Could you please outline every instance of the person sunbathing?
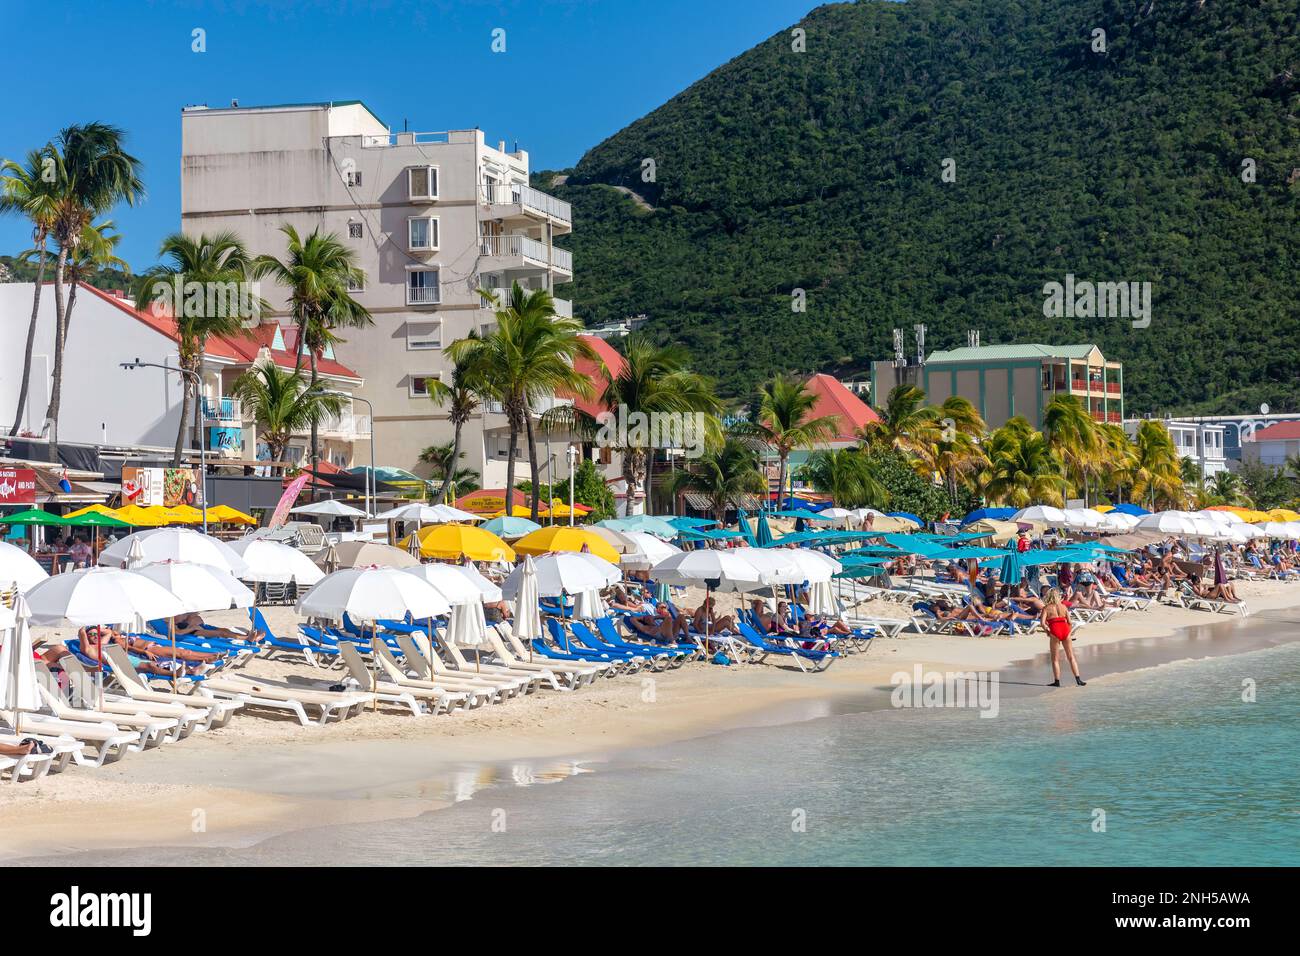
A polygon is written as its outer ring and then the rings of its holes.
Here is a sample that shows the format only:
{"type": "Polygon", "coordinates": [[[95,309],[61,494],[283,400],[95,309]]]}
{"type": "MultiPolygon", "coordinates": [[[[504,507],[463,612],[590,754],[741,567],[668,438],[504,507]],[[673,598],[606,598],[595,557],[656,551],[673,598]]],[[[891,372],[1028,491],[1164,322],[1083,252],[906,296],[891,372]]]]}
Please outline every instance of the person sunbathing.
{"type": "Polygon", "coordinates": [[[1105,607],[1105,600],[1098,587],[1096,580],[1089,574],[1085,574],[1080,577],[1078,586],[1074,589],[1074,602],[1077,606],[1089,609],[1101,610],[1105,607]]]}
{"type": "Polygon", "coordinates": [[[956,623],[969,633],[975,633],[986,635],[992,632],[991,621],[983,617],[974,606],[968,605],[959,609],[944,599],[935,599],[930,606],[936,618],[942,622],[952,622],[956,623]]]}
{"type": "Polygon", "coordinates": [[[761,599],[752,599],[751,606],[753,617],[758,624],[760,632],[769,636],[797,636],[798,631],[788,626],[783,617],[767,611],[766,602],[761,599]]]}
{"type": "Polygon", "coordinates": [[[182,648],[165,647],[131,637],[127,637],[108,627],[90,626],[79,630],[78,634],[85,655],[96,660],[102,657],[102,648],[110,644],[116,644],[125,650],[132,664],[138,672],[163,677],[173,677],[178,668],[183,669],[188,676],[197,676],[207,671],[220,655],[199,653],[182,648]]]}
{"type": "Polygon", "coordinates": [[[607,602],[608,607],[616,610],[639,613],[643,613],[647,610],[646,603],[631,595],[627,589],[620,585],[616,585],[612,590],[610,597],[607,602]]]}
{"type": "Polygon", "coordinates": [[[630,627],[638,634],[659,643],[673,643],[680,633],[683,637],[688,635],[685,619],[680,617],[673,617],[667,606],[663,604],[658,604],[653,614],[629,615],[626,620],[630,627]]]}
{"type": "Polygon", "coordinates": [[[1043,602],[1040,598],[1034,595],[1025,584],[1021,583],[1010,589],[1007,599],[1017,605],[1030,609],[1036,614],[1042,610],[1043,602]]]}
{"type": "MultiPolygon", "coordinates": [[[[243,632],[232,629],[206,624],[198,613],[188,613],[176,616],[173,620],[173,625],[177,636],[192,636],[243,641],[249,640],[249,635],[243,632]]],[[[254,632],[253,639],[258,639],[263,636],[260,632],[254,632]]]]}
{"type": "Polygon", "coordinates": [[[35,743],[30,739],[26,739],[18,744],[11,744],[0,742],[0,756],[11,757],[22,757],[31,753],[35,743]]]}
{"type": "Polygon", "coordinates": [[[692,614],[692,622],[695,630],[700,633],[723,633],[735,631],[736,627],[734,617],[730,615],[717,616],[715,609],[715,601],[710,594],[692,614]]]}

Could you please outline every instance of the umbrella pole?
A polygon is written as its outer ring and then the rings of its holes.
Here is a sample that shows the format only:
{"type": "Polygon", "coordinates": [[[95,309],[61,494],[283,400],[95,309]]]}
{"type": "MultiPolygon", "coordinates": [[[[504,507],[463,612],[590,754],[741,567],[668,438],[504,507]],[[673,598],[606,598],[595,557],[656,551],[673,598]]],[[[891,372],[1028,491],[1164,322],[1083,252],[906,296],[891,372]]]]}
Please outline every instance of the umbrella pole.
{"type": "MultiPolygon", "coordinates": [[[[427,630],[426,632],[429,643],[429,648],[430,654],[436,653],[434,649],[434,620],[431,615],[427,620],[427,630]]],[[[429,663],[430,679],[434,676],[431,660],[429,663]]]]}
{"type": "Polygon", "coordinates": [[[168,618],[168,627],[171,644],[172,654],[172,694],[178,693],[177,685],[176,662],[176,638],[174,618],[168,618]]]}
{"type": "Polygon", "coordinates": [[[377,664],[378,650],[374,647],[374,643],[377,638],[377,624],[372,621],[372,695],[372,713],[377,711],[378,697],[377,685],[378,681],[377,674],[377,664]]]}

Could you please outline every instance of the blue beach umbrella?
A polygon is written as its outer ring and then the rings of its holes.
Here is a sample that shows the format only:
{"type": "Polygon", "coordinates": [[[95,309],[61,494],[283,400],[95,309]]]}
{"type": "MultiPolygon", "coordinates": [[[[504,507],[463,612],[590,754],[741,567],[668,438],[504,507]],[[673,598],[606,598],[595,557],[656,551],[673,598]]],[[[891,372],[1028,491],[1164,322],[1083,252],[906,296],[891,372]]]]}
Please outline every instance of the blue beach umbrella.
{"type": "Polygon", "coordinates": [[[1151,512],[1137,505],[1129,503],[1123,503],[1118,505],[1113,506],[1113,511],[1118,513],[1140,517],[1151,514],[1151,512]]]}
{"type": "Polygon", "coordinates": [[[767,521],[766,513],[760,512],[756,522],[755,535],[755,539],[757,546],[764,547],[770,546],[773,542],[773,535],[767,521]]]}
{"type": "Polygon", "coordinates": [[[1023,575],[1023,566],[1022,555],[1018,548],[1018,542],[1016,538],[1012,538],[1006,545],[1005,554],[1002,559],[998,577],[1002,583],[1014,585],[1019,584],[1023,575]]]}
{"type": "Polygon", "coordinates": [[[961,522],[963,526],[983,519],[1000,520],[1009,520],[1017,511],[1013,508],[992,507],[978,509],[966,515],[961,522]]]}
{"type": "Polygon", "coordinates": [[[540,529],[540,525],[526,518],[510,516],[502,516],[485,521],[480,527],[502,538],[515,538],[520,537],[540,529]]]}
{"type": "Polygon", "coordinates": [[[900,518],[912,521],[919,527],[923,527],[925,522],[917,516],[911,513],[903,512],[899,511],[886,513],[891,517],[900,518]]]}
{"type": "Polygon", "coordinates": [[[757,547],[756,539],[748,523],[748,517],[747,512],[743,509],[738,509],[737,515],[738,529],[750,547],[757,547]]]}

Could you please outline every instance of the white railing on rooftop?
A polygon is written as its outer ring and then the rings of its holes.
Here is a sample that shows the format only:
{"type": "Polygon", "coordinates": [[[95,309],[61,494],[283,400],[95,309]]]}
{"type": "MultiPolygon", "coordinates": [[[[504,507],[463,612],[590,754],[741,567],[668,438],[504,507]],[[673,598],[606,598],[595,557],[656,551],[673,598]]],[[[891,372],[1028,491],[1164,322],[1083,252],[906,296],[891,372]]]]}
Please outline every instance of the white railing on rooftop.
{"type": "Polygon", "coordinates": [[[572,223],[571,204],[527,185],[511,183],[489,184],[480,184],[480,194],[485,202],[495,205],[518,205],[525,211],[535,213],[565,223],[572,223]]]}
{"type": "Polygon", "coordinates": [[[447,143],[451,140],[448,131],[440,132],[396,132],[385,134],[363,135],[362,140],[362,148],[375,148],[390,147],[409,143],[428,144],[447,143]]]}
{"type": "Polygon", "coordinates": [[[572,256],[569,250],[552,247],[548,258],[546,243],[523,235],[480,236],[481,255],[496,257],[519,257],[535,263],[543,267],[549,266],[568,272],[572,272],[572,256]]]}

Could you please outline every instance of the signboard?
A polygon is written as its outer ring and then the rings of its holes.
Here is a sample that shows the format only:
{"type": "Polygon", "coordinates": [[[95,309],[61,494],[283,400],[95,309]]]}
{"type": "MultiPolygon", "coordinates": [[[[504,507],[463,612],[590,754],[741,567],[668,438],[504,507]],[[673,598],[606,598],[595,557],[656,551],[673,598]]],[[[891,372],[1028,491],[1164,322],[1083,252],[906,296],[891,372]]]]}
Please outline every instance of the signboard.
{"type": "Polygon", "coordinates": [[[292,480],[285,489],[280,499],[267,526],[271,530],[283,525],[287,519],[290,510],[296,501],[301,491],[311,477],[310,473],[304,472],[292,480]]]}
{"type": "Polygon", "coordinates": [[[505,509],[505,500],[504,495],[488,495],[472,495],[461,499],[457,506],[464,510],[480,514],[498,512],[505,509]]]}
{"type": "Polygon", "coordinates": [[[36,493],[35,474],[34,469],[22,468],[0,469],[0,506],[9,505],[34,505],[36,493]]]}
{"type": "Polygon", "coordinates": [[[209,428],[209,449],[219,454],[229,454],[242,451],[242,429],[238,427],[223,426],[217,427],[209,428]]]}
{"type": "Polygon", "coordinates": [[[123,467],[122,472],[122,496],[125,502],[142,506],[154,506],[171,507],[182,504],[196,506],[200,504],[200,495],[197,471],[190,469],[123,467]]]}

